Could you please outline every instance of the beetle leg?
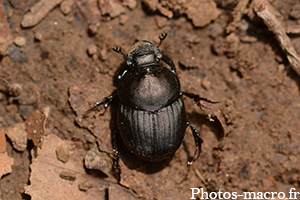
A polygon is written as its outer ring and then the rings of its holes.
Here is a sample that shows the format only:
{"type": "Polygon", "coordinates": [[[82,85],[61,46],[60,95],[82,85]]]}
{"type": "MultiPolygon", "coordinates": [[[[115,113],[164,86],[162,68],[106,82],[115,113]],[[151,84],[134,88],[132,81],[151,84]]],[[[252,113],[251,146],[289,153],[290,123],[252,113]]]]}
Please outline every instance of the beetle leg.
{"type": "Polygon", "coordinates": [[[121,48],[122,47],[117,46],[116,47],[112,47],[112,50],[122,55],[123,55],[126,59],[128,55],[123,52],[121,48]]]}
{"type": "Polygon", "coordinates": [[[101,105],[104,104],[105,110],[109,105],[117,96],[117,94],[113,94],[111,95],[110,96],[105,98],[104,100],[100,102],[96,102],[94,106],[86,111],[85,111],[83,116],[85,116],[95,109],[96,108],[101,105]]]}
{"type": "Polygon", "coordinates": [[[172,70],[176,73],[176,69],[174,64],[173,61],[174,60],[171,60],[168,56],[164,55],[162,57],[162,61],[163,61],[170,66],[172,70]]]}
{"type": "Polygon", "coordinates": [[[124,70],[122,74],[118,76],[118,80],[120,80],[127,72],[127,70],[124,70]]]}
{"type": "Polygon", "coordinates": [[[114,133],[112,135],[112,143],[114,155],[113,164],[113,170],[118,174],[120,174],[120,169],[119,162],[120,154],[118,140],[118,129],[117,127],[114,131],[114,133]]]}
{"type": "Polygon", "coordinates": [[[221,102],[219,101],[213,101],[206,98],[201,97],[198,95],[192,93],[182,92],[181,91],[181,95],[184,95],[194,100],[198,106],[202,109],[202,107],[208,108],[206,106],[202,105],[200,101],[203,101],[214,104],[219,103],[221,102]]]}
{"type": "Polygon", "coordinates": [[[162,33],[159,37],[160,41],[158,45],[157,46],[158,49],[159,47],[160,46],[167,36],[168,34],[166,30],[164,33],[162,33]]]}
{"type": "Polygon", "coordinates": [[[193,134],[195,142],[196,148],[194,155],[194,157],[192,161],[188,161],[188,165],[192,165],[194,161],[195,162],[199,157],[201,152],[202,152],[201,148],[203,141],[200,136],[195,127],[188,122],[187,121],[187,126],[189,126],[193,134]]]}

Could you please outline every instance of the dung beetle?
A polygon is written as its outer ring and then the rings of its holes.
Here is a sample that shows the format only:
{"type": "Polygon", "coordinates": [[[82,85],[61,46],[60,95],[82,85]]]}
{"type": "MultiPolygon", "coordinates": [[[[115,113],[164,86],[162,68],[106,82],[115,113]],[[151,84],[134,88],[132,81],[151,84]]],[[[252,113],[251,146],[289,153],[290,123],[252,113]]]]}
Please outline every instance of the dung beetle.
{"type": "MultiPolygon", "coordinates": [[[[119,99],[117,114],[117,127],[119,134],[128,150],[142,160],[153,162],[157,162],[165,159],[173,155],[180,146],[183,141],[186,127],[189,126],[193,134],[196,146],[193,160],[188,164],[191,164],[199,158],[201,151],[201,145],[203,141],[200,137],[195,127],[186,120],[186,116],[184,104],[182,97],[184,95],[192,99],[201,107],[200,101],[205,101],[211,103],[218,103],[199,96],[195,94],[180,91],[180,82],[173,61],[168,57],[162,54],[159,47],[167,36],[167,32],[165,32],[159,36],[160,42],[157,46],[150,42],[145,40],[136,42],[130,49],[128,54],[123,53],[120,47],[112,48],[116,52],[122,54],[125,58],[127,62],[127,67],[118,77],[118,82],[117,91],[102,101],[95,104],[88,112],[103,104],[106,109],[114,99],[119,99]],[[161,61],[163,61],[170,67],[163,67],[161,61]]],[[[116,136],[113,134],[113,143],[115,155],[115,167],[118,166],[119,151],[118,146],[114,141],[116,136]]]]}

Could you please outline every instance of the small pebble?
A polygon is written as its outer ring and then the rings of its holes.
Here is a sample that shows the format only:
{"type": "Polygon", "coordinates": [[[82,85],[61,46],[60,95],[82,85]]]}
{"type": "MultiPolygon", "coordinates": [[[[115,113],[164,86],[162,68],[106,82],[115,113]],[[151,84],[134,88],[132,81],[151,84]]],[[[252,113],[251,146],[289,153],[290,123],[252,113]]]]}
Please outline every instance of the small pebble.
{"type": "Polygon", "coordinates": [[[137,0],[123,0],[122,3],[123,1],[123,5],[124,5],[131,9],[132,10],[137,7],[137,0]]]}
{"type": "Polygon", "coordinates": [[[26,39],[24,37],[18,36],[17,36],[14,41],[14,43],[18,46],[22,47],[26,45],[26,39]]]}
{"type": "Polygon", "coordinates": [[[104,61],[105,60],[108,58],[107,51],[106,49],[102,49],[100,52],[100,59],[104,61]]]}
{"type": "Polygon", "coordinates": [[[283,58],[281,56],[277,55],[276,54],[275,59],[278,63],[282,63],[283,62],[283,58]]]}
{"type": "Polygon", "coordinates": [[[218,38],[216,37],[222,34],[224,29],[223,28],[219,23],[212,23],[214,24],[210,25],[210,36],[213,38],[218,38]]]}
{"type": "Polygon", "coordinates": [[[120,19],[119,23],[122,25],[124,25],[128,20],[128,15],[127,15],[121,14],[123,15],[120,15],[119,21],[120,19]]]}
{"type": "Polygon", "coordinates": [[[35,37],[35,38],[37,41],[41,41],[42,39],[42,34],[40,32],[36,32],[35,37]]]}
{"type": "Polygon", "coordinates": [[[158,15],[155,16],[156,25],[160,28],[162,28],[166,26],[168,22],[168,19],[165,17],[158,15]]]}
{"type": "Polygon", "coordinates": [[[83,191],[87,191],[89,189],[93,187],[93,183],[89,181],[85,181],[87,182],[84,182],[78,185],[79,190],[83,191]]]}
{"type": "Polygon", "coordinates": [[[159,2],[158,1],[148,0],[143,0],[143,2],[150,12],[155,12],[156,11],[159,4],[159,2]]]}
{"type": "Polygon", "coordinates": [[[5,38],[1,36],[0,37],[0,44],[2,45],[6,43],[6,38],[5,38]]]}
{"type": "Polygon", "coordinates": [[[98,55],[97,54],[93,54],[92,57],[95,62],[98,58],[98,55]]]}
{"type": "Polygon", "coordinates": [[[165,16],[170,19],[173,17],[173,12],[170,10],[164,7],[163,7],[159,4],[157,8],[161,14],[165,16]]]}
{"type": "Polygon", "coordinates": [[[211,83],[208,79],[207,76],[203,78],[202,82],[202,86],[207,90],[211,88],[211,83]]]}
{"type": "Polygon", "coordinates": [[[66,15],[70,13],[72,9],[74,2],[74,0],[65,0],[61,3],[60,8],[61,12],[66,15]]]}
{"type": "Polygon", "coordinates": [[[20,84],[16,83],[12,84],[10,84],[8,90],[9,95],[12,96],[16,97],[20,95],[22,91],[22,86],[20,84]]]}
{"type": "Polygon", "coordinates": [[[97,46],[94,44],[92,44],[88,46],[88,54],[91,56],[97,53],[97,46]]]}
{"type": "Polygon", "coordinates": [[[70,15],[68,16],[67,16],[66,20],[67,18],[67,23],[72,23],[74,21],[74,17],[70,15]]]}
{"type": "Polygon", "coordinates": [[[8,12],[7,16],[8,18],[12,17],[14,13],[13,9],[10,9],[8,12]]]}
{"type": "Polygon", "coordinates": [[[18,33],[22,30],[21,29],[19,26],[16,26],[14,29],[15,32],[18,33]]]}
{"type": "Polygon", "coordinates": [[[297,9],[293,9],[290,13],[290,17],[294,19],[300,19],[300,11],[297,9]]]}
{"type": "Polygon", "coordinates": [[[278,72],[282,73],[283,72],[285,68],[284,64],[279,64],[278,67],[278,72]]]}
{"type": "Polygon", "coordinates": [[[68,162],[68,161],[70,157],[70,155],[69,150],[67,145],[63,144],[59,146],[56,149],[56,151],[57,159],[64,163],[68,162]]]}
{"type": "Polygon", "coordinates": [[[60,175],[61,178],[67,180],[71,181],[75,181],[76,179],[76,174],[74,172],[66,171],[62,171],[60,175]]]}
{"type": "Polygon", "coordinates": [[[99,22],[95,22],[97,23],[93,23],[89,24],[88,31],[89,33],[93,35],[97,34],[99,30],[100,24],[99,22]]]}

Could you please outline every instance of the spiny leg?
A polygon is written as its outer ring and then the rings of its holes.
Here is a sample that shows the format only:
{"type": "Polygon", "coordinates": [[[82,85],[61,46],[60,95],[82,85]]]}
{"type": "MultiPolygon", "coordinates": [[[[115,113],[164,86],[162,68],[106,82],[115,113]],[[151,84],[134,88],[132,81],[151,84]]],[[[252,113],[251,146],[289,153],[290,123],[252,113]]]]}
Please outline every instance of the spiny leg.
{"type": "Polygon", "coordinates": [[[123,52],[121,48],[122,47],[117,46],[116,47],[112,47],[112,50],[122,55],[123,55],[126,59],[128,55],[123,52]]]}
{"type": "Polygon", "coordinates": [[[163,41],[164,41],[168,34],[166,30],[165,32],[160,35],[159,37],[160,41],[158,45],[157,44],[157,48],[159,48],[163,41]]]}
{"type": "Polygon", "coordinates": [[[201,148],[203,141],[200,136],[195,127],[188,122],[187,121],[187,126],[189,126],[193,134],[195,142],[196,148],[194,155],[194,157],[192,161],[188,161],[188,164],[191,165],[199,158],[201,152],[202,152],[201,148]]]}
{"type": "Polygon", "coordinates": [[[202,109],[202,107],[208,108],[206,106],[202,105],[200,101],[203,101],[214,104],[219,103],[221,102],[217,101],[213,101],[206,98],[201,97],[198,95],[192,93],[182,92],[181,91],[181,95],[184,95],[194,100],[198,106],[202,109]]]}
{"type": "Polygon", "coordinates": [[[173,61],[174,60],[170,60],[172,59],[165,55],[162,56],[162,61],[163,61],[170,66],[172,70],[176,73],[176,69],[174,64],[173,61]]]}
{"type": "Polygon", "coordinates": [[[104,100],[100,102],[96,102],[93,107],[84,112],[84,116],[85,116],[95,109],[96,108],[101,105],[104,104],[105,110],[109,105],[117,96],[117,94],[113,94],[108,97],[104,97],[106,98],[104,100]]]}

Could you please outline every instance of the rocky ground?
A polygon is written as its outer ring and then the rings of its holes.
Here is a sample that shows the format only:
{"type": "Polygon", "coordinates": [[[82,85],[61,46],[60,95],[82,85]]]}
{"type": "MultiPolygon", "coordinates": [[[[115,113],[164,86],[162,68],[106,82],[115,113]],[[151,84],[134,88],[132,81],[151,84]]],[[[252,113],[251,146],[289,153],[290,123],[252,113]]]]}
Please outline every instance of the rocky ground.
{"type": "MultiPolygon", "coordinates": [[[[300,2],[295,0],[282,1],[214,0],[77,0],[0,0],[0,199],[189,199],[193,196],[191,188],[200,188],[209,193],[220,191],[241,194],[245,192],[283,192],[287,198],[291,187],[300,193],[300,133],[300,104],[299,91],[300,59],[296,52],[300,52],[300,2]],[[196,127],[204,141],[200,158],[191,166],[186,164],[193,157],[195,146],[191,131],[187,129],[183,144],[172,158],[160,163],[149,163],[138,160],[121,147],[120,176],[112,172],[112,147],[111,136],[116,124],[114,102],[105,112],[102,106],[84,118],[83,114],[96,102],[111,94],[117,87],[116,78],[125,63],[124,57],[112,51],[111,46],[121,46],[125,53],[138,40],[147,40],[159,44],[158,35],[168,30],[168,36],[159,49],[174,60],[183,91],[195,93],[221,103],[215,104],[202,103],[210,109],[200,109],[193,100],[184,97],[188,120],[196,127]]],[[[200,192],[196,198],[202,198],[200,192]]]]}

